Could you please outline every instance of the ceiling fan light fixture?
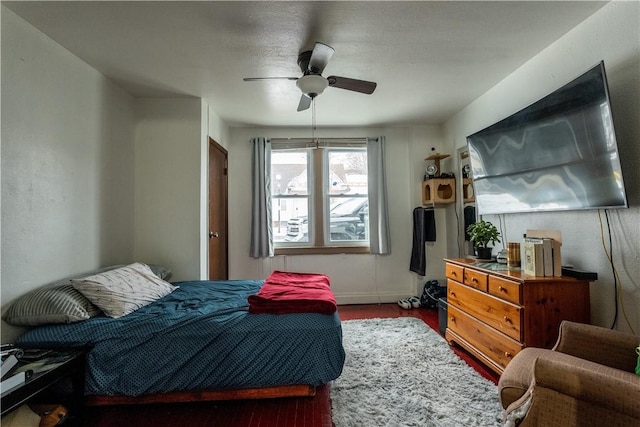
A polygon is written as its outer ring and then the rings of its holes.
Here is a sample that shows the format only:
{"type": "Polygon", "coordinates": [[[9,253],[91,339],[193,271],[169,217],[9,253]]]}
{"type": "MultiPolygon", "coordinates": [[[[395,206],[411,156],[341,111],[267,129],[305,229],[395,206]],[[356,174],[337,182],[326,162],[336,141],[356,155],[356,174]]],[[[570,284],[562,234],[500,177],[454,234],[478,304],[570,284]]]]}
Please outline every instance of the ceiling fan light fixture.
{"type": "Polygon", "coordinates": [[[320,94],[325,90],[328,85],[327,79],[319,75],[310,74],[302,76],[296,82],[297,87],[305,94],[311,97],[314,97],[320,94]]]}

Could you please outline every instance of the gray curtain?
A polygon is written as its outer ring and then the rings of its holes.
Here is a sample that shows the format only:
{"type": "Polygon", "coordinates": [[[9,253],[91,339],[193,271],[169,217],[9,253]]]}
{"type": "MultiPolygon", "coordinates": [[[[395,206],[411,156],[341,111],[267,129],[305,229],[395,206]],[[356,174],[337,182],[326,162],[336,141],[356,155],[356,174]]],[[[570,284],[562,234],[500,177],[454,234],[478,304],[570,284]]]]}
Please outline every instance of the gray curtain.
{"type": "Polygon", "coordinates": [[[374,138],[367,138],[368,176],[368,183],[370,243],[370,253],[385,255],[391,253],[388,211],[387,204],[386,171],[385,173],[385,137],[382,136],[374,138]]]}
{"type": "Polygon", "coordinates": [[[273,236],[271,210],[271,185],[270,181],[271,173],[271,154],[270,143],[268,139],[263,137],[257,137],[251,139],[252,147],[252,206],[251,235],[250,256],[256,258],[274,257],[273,236]]]}

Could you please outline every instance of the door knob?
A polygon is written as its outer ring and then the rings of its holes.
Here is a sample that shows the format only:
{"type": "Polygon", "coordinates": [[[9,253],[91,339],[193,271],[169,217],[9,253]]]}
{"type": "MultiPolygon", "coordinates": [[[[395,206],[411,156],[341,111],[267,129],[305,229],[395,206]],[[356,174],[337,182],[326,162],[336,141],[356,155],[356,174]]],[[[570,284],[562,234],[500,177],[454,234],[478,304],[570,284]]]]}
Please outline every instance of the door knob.
{"type": "Polygon", "coordinates": [[[213,237],[217,238],[219,237],[219,233],[217,232],[209,232],[209,238],[215,238],[213,237]]]}

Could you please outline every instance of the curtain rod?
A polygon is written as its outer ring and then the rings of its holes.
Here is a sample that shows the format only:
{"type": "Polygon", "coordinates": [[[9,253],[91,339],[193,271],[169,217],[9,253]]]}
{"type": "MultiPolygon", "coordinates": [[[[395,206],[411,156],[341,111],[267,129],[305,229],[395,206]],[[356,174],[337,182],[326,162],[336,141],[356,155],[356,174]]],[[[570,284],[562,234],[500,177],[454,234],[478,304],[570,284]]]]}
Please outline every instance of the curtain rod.
{"type": "MultiPolygon", "coordinates": [[[[334,142],[357,143],[366,142],[367,137],[352,138],[317,138],[316,136],[315,140],[322,141],[330,142],[334,142]]],[[[297,143],[312,142],[312,138],[267,138],[272,142],[281,143],[288,142],[297,143]]],[[[379,139],[376,136],[375,140],[379,139]]]]}

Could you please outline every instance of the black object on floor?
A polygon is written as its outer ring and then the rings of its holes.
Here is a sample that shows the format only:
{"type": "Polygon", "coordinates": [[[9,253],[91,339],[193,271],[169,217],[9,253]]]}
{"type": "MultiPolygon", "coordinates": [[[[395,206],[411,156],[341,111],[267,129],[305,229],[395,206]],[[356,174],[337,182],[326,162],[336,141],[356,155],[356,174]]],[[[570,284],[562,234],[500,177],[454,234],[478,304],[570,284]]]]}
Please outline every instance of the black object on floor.
{"type": "Polygon", "coordinates": [[[447,325],[447,313],[448,305],[446,296],[438,299],[438,315],[439,331],[442,336],[445,336],[447,325]]]}
{"type": "Polygon", "coordinates": [[[446,297],[447,293],[447,289],[446,285],[441,287],[437,280],[431,280],[426,282],[423,288],[423,291],[420,297],[421,308],[427,308],[438,309],[438,299],[442,297],[446,297]]]}

